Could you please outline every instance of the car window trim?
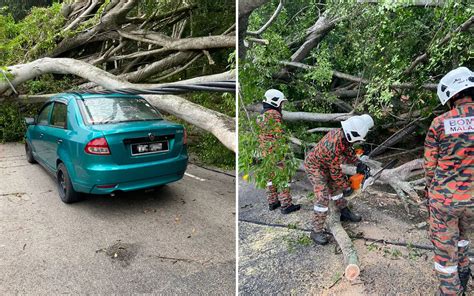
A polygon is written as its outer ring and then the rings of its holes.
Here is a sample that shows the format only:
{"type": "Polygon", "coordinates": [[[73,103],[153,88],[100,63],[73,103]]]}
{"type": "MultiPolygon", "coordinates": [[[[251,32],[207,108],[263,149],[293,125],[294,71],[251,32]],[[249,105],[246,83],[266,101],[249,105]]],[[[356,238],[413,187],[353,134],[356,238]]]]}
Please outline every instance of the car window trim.
{"type": "Polygon", "coordinates": [[[36,117],[36,125],[41,126],[48,126],[50,125],[52,110],[53,109],[52,107],[49,111],[48,117],[48,120],[46,124],[40,124],[38,120],[40,115],[43,111],[45,109],[49,106],[53,104],[54,102],[55,101],[50,101],[46,103],[45,103],[41,109],[36,117]]]}
{"type": "Polygon", "coordinates": [[[48,126],[61,129],[68,130],[68,125],[67,108],[68,105],[67,105],[64,100],[57,100],[53,101],[53,106],[51,111],[49,124],[48,126]],[[62,126],[55,125],[52,123],[53,115],[56,105],[57,104],[61,104],[65,106],[66,106],[66,119],[65,123],[66,127],[62,126]]]}

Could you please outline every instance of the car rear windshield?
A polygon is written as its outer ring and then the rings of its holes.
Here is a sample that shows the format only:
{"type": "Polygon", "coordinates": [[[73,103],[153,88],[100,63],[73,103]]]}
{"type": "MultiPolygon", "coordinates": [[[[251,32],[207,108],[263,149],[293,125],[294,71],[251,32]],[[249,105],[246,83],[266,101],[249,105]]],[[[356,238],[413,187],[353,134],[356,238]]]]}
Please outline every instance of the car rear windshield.
{"type": "Polygon", "coordinates": [[[85,119],[88,124],[100,124],[115,123],[137,121],[142,121],[161,120],[162,118],[159,112],[144,99],[142,98],[86,98],[88,99],[81,100],[85,119]]]}

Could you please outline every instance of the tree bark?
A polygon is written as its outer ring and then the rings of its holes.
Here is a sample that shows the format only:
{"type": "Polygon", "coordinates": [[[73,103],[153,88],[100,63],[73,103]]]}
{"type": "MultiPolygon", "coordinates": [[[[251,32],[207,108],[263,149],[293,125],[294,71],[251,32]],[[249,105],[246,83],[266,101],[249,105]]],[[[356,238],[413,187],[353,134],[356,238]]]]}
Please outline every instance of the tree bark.
{"type": "Polygon", "coordinates": [[[137,41],[163,46],[163,50],[170,50],[183,51],[196,50],[220,48],[230,48],[235,47],[235,36],[223,35],[199,37],[193,37],[178,39],[171,38],[162,34],[141,30],[143,31],[119,31],[119,34],[123,37],[137,41]]]}
{"type": "MultiPolygon", "coordinates": [[[[322,113],[300,112],[296,112],[282,111],[283,120],[288,121],[299,121],[322,122],[339,122],[347,119],[354,115],[351,113],[322,113]]],[[[261,104],[255,104],[257,105],[245,106],[246,110],[253,112],[261,112],[261,104]]]]}
{"type": "Polygon", "coordinates": [[[307,31],[307,36],[305,41],[291,57],[291,62],[298,62],[302,61],[327,33],[335,27],[336,23],[334,18],[328,16],[327,12],[324,12],[318,19],[314,25],[310,27],[307,31]]]}
{"type": "Polygon", "coordinates": [[[327,218],[327,226],[329,230],[332,234],[342,251],[344,258],[344,262],[345,268],[344,275],[348,280],[352,281],[356,279],[360,274],[360,265],[358,257],[357,252],[353,244],[351,239],[340,223],[340,213],[339,209],[335,206],[333,201],[330,201],[329,210],[330,212],[327,218]]]}

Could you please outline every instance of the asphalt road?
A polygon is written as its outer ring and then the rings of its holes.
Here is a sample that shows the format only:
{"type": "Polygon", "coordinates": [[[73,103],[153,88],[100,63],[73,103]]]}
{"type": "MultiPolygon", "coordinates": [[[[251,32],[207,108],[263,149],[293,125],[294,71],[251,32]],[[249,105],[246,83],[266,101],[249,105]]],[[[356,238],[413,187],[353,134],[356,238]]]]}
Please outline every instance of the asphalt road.
{"type": "Polygon", "coordinates": [[[182,294],[235,295],[235,178],[190,165],[187,172],[200,179],[186,176],[178,182],[170,184],[155,192],[134,192],[113,197],[107,196],[88,196],[86,200],[75,204],[67,205],[61,202],[57,193],[54,180],[39,164],[31,165],[25,160],[23,144],[2,144],[0,148],[0,295],[23,294],[47,295],[68,294],[182,294]]]}

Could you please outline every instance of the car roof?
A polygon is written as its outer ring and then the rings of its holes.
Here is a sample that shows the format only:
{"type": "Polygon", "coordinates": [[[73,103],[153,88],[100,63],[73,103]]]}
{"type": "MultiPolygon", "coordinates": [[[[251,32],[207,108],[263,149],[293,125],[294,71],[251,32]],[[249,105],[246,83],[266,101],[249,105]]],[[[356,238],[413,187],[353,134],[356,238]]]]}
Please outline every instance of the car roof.
{"type": "Polygon", "coordinates": [[[70,100],[77,99],[101,98],[142,98],[141,96],[135,95],[125,94],[113,93],[107,94],[85,93],[78,93],[73,92],[69,93],[63,93],[57,94],[48,99],[48,101],[62,101],[69,102],[70,100]]]}

